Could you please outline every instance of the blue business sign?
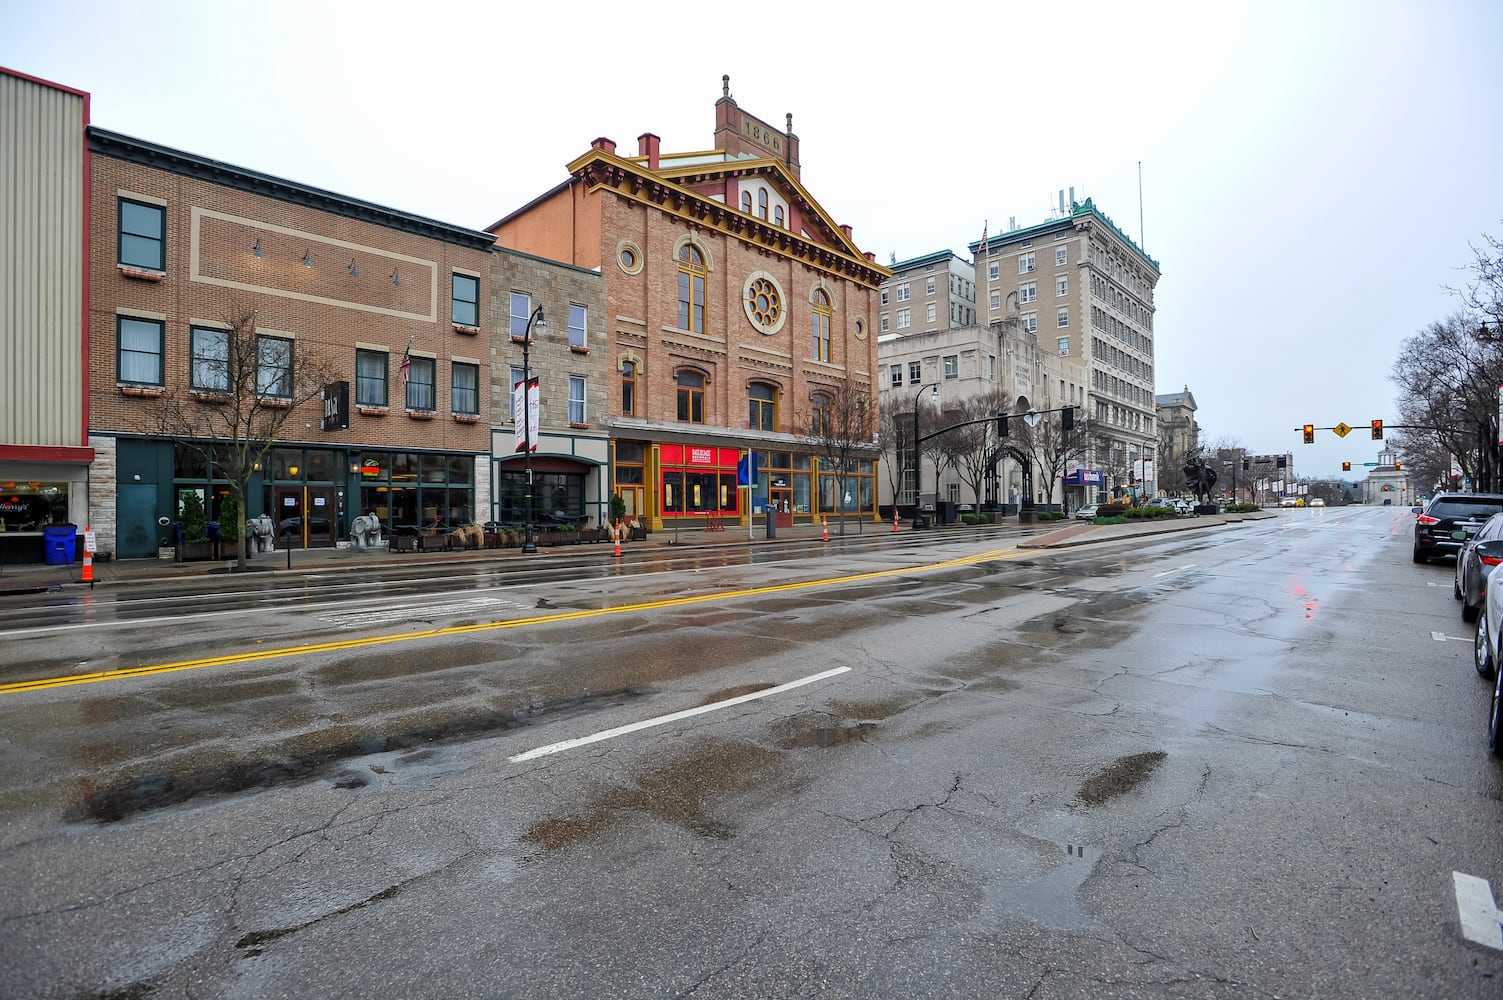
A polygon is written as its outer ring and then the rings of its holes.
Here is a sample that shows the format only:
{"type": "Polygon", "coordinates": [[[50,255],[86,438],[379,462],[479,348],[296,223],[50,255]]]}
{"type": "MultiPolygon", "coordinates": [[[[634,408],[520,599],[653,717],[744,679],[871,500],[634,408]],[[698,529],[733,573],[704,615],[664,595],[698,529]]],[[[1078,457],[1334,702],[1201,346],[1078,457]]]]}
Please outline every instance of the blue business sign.
{"type": "Polygon", "coordinates": [[[1076,469],[1067,474],[1064,481],[1066,486],[1101,486],[1105,480],[1103,474],[1100,470],[1076,469]]]}

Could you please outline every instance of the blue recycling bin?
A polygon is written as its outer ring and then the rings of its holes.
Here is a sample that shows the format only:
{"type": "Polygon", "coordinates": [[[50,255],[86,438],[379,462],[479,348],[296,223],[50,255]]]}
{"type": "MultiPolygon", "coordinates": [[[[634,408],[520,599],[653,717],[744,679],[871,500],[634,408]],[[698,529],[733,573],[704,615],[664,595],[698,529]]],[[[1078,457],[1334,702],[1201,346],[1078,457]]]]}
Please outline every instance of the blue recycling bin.
{"type": "Polygon", "coordinates": [[[44,562],[50,565],[66,565],[74,562],[77,533],[77,526],[73,524],[53,524],[43,528],[44,562]]]}

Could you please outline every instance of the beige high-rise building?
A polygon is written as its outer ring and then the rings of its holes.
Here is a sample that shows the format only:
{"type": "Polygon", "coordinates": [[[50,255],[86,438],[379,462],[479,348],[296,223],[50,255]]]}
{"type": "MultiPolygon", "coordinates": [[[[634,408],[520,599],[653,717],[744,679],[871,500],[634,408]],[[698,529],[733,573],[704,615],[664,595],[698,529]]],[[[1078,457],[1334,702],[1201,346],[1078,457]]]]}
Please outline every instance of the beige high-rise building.
{"type": "Polygon", "coordinates": [[[1060,210],[1048,221],[991,235],[969,246],[976,261],[978,311],[982,324],[1015,323],[1023,332],[1034,334],[1047,351],[1086,370],[1086,410],[1099,444],[1086,458],[1086,467],[1103,472],[1105,491],[1114,495],[1128,488],[1146,497],[1155,492],[1157,440],[1154,383],[1154,290],[1160,275],[1160,266],[1088,199],[1083,202],[1066,201],[1061,191],[1060,210]]]}
{"type": "MultiPolygon", "coordinates": [[[[996,412],[1021,412],[1031,408],[1047,410],[1066,405],[1082,406],[1086,398],[1086,370],[1069,356],[1061,356],[1016,322],[996,321],[989,325],[977,321],[975,269],[971,263],[946,250],[891,264],[894,275],[879,288],[878,380],[886,473],[878,485],[881,506],[889,509],[895,498],[900,509],[946,501],[962,508],[1018,503],[1025,488],[1023,470],[1014,459],[1000,455],[980,491],[954,468],[935,462],[940,442],[926,442],[920,449],[922,477],[916,484],[911,457],[912,417],[916,406],[936,407],[950,422],[979,412],[970,404],[979,399],[993,404],[996,412]],[[932,385],[939,385],[939,399],[932,398],[932,385]]],[[[1079,485],[1035,482],[1033,499],[1040,504],[1062,503],[1068,493],[1072,507],[1096,498],[1079,485]]],[[[990,446],[1001,446],[993,436],[990,446]]]]}

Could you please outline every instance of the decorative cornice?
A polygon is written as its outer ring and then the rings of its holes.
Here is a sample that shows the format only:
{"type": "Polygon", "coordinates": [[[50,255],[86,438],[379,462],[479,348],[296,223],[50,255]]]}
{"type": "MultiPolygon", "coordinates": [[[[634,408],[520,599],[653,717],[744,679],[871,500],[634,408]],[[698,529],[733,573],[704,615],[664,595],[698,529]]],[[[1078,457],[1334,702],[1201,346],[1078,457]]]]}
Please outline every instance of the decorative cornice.
{"type": "MultiPolygon", "coordinates": [[[[643,166],[597,149],[568,165],[574,177],[592,191],[607,187],[620,198],[657,208],[688,223],[706,226],[764,250],[876,288],[890,277],[891,271],[863,258],[811,241],[763,220],[751,218],[726,205],[652,173],[643,166]]],[[[808,207],[829,231],[843,234],[809,198],[808,207]]],[[[782,173],[791,190],[802,192],[796,181],[785,173],[776,161],[765,161],[764,172],[768,165],[782,173]]]]}
{"type": "Polygon", "coordinates": [[[262,196],[472,249],[491,251],[495,242],[494,236],[385,207],[127,136],[91,126],[87,129],[90,152],[262,196]]]}

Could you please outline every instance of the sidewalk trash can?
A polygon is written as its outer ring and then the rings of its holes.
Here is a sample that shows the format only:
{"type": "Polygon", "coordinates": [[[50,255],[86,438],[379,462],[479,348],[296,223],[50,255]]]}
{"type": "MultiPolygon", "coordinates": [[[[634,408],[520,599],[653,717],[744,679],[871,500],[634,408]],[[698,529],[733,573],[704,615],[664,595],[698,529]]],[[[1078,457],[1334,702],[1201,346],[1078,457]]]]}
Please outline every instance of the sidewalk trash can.
{"type": "Polygon", "coordinates": [[[766,538],[771,539],[776,538],[776,512],[770,505],[765,509],[766,519],[766,538]]]}
{"type": "Polygon", "coordinates": [[[941,525],[952,525],[957,523],[956,511],[957,505],[954,501],[940,501],[938,505],[938,523],[941,525]]]}
{"type": "Polygon", "coordinates": [[[77,526],[73,524],[53,524],[43,528],[44,562],[49,565],[65,565],[75,562],[77,526]]]}

